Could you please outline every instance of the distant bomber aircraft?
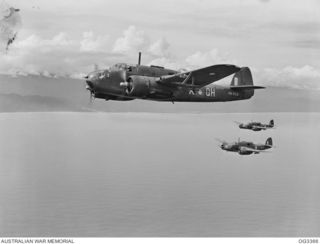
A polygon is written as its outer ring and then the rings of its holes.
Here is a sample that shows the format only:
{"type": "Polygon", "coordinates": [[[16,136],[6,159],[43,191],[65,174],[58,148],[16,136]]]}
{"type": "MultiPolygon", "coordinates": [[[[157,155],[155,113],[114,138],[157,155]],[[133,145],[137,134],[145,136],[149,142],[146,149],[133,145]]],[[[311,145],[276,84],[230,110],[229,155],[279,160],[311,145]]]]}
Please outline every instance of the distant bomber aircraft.
{"type": "Polygon", "coordinates": [[[272,143],[273,145],[272,138],[270,137],[266,140],[265,144],[255,144],[252,142],[242,141],[238,140],[238,142],[229,143],[225,142],[222,142],[221,146],[221,149],[232,152],[237,152],[241,155],[244,155],[257,154],[261,152],[265,152],[264,150],[272,148],[272,143]]]}
{"type": "Polygon", "coordinates": [[[249,67],[240,68],[234,65],[224,64],[215,65],[191,71],[181,72],[158,66],[148,66],[140,65],[141,57],[141,53],[139,53],[139,61],[137,65],[131,65],[123,63],[116,64],[109,69],[93,71],[85,77],[87,85],[86,89],[90,91],[90,98],[98,98],[108,100],[115,100],[124,101],[136,99],[143,99],[159,101],[184,102],[219,102],[241,100],[251,98],[254,94],[254,90],[264,88],[260,86],[254,86],[252,77],[249,67]],[[211,84],[232,74],[234,74],[230,86],[226,87],[211,84]]]}
{"type": "Polygon", "coordinates": [[[268,130],[266,129],[273,128],[274,126],[274,120],[270,120],[269,124],[263,124],[260,122],[250,122],[246,124],[239,122],[235,121],[239,126],[239,128],[243,129],[247,129],[255,131],[268,130]]]}

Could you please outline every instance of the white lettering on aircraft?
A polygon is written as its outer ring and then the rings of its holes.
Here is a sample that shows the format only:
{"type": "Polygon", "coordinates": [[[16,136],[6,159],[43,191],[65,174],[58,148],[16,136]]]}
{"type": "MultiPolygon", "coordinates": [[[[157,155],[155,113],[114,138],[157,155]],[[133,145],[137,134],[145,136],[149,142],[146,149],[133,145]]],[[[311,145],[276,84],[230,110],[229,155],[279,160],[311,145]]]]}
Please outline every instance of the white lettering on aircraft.
{"type": "Polygon", "coordinates": [[[209,88],[206,88],[206,96],[216,97],[215,96],[215,88],[213,87],[209,88]]]}
{"type": "Polygon", "coordinates": [[[189,94],[192,95],[198,95],[202,96],[204,94],[206,96],[215,97],[215,88],[213,87],[211,88],[206,88],[205,90],[205,94],[204,91],[201,89],[200,89],[197,91],[195,91],[192,89],[189,90],[189,94]]]}

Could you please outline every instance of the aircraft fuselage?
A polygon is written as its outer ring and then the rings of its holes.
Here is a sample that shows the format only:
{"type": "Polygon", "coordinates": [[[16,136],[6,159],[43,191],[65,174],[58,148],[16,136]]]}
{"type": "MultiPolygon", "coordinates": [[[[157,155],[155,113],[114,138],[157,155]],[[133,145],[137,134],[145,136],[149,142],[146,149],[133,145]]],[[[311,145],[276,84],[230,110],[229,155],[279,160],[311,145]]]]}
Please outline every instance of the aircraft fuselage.
{"type": "Polygon", "coordinates": [[[174,87],[166,86],[158,82],[160,77],[174,75],[178,73],[178,71],[163,68],[156,66],[152,66],[117,64],[108,70],[96,71],[89,74],[87,78],[88,90],[94,93],[94,97],[109,100],[123,100],[144,99],[160,101],[185,102],[215,102],[230,101],[248,99],[252,97],[255,92],[252,90],[234,90],[229,87],[212,84],[198,88],[182,86],[180,87],[174,87]]]}

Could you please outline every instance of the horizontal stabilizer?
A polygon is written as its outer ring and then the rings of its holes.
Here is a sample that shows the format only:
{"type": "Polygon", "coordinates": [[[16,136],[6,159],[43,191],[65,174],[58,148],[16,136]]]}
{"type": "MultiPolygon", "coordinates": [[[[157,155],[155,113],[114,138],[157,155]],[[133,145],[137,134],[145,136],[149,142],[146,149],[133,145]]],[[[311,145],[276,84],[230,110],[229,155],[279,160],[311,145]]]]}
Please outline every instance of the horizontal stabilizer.
{"type": "Polygon", "coordinates": [[[262,86],[248,85],[240,85],[236,86],[230,86],[230,89],[237,90],[242,90],[257,89],[264,89],[266,88],[262,86]]]}

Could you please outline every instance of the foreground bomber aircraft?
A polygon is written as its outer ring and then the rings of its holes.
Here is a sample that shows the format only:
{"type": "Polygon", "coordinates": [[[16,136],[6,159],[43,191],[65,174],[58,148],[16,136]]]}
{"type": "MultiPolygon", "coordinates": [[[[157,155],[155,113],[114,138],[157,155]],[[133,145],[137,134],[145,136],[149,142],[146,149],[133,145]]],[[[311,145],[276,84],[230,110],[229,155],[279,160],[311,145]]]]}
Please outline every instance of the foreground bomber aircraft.
{"type": "Polygon", "coordinates": [[[247,129],[255,131],[268,130],[266,129],[273,128],[274,126],[274,120],[270,120],[269,124],[264,124],[260,122],[250,122],[246,124],[239,122],[235,121],[239,126],[240,129],[247,129]]]}
{"type": "Polygon", "coordinates": [[[160,101],[183,102],[215,102],[241,100],[251,98],[254,94],[254,89],[260,89],[265,87],[258,86],[254,86],[250,69],[247,67],[240,68],[233,65],[223,64],[215,65],[191,71],[181,72],[157,66],[148,66],[140,65],[141,57],[141,53],[139,53],[139,61],[137,65],[130,65],[123,63],[116,64],[110,68],[105,70],[99,70],[92,72],[85,77],[87,85],[85,89],[90,90],[91,98],[99,98],[107,100],[118,100],[123,101],[137,99],[144,99],[160,101]],[[213,85],[213,83],[234,73],[231,83],[229,87],[213,85]]]}
{"type": "Polygon", "coordinates": [[[241,155],[244,155],[257,154],[261,152],[264,152],[264,150],[272,148],[272,143],[273,145],[272,138],[270,137],[266,140],[265,144],[256,144],[252,142],[242,141],[238,140],[238,142],[229,143],[225,142],[222,142],[221,146],[221,149],[232,152],[237,152],[241,155]]]}

